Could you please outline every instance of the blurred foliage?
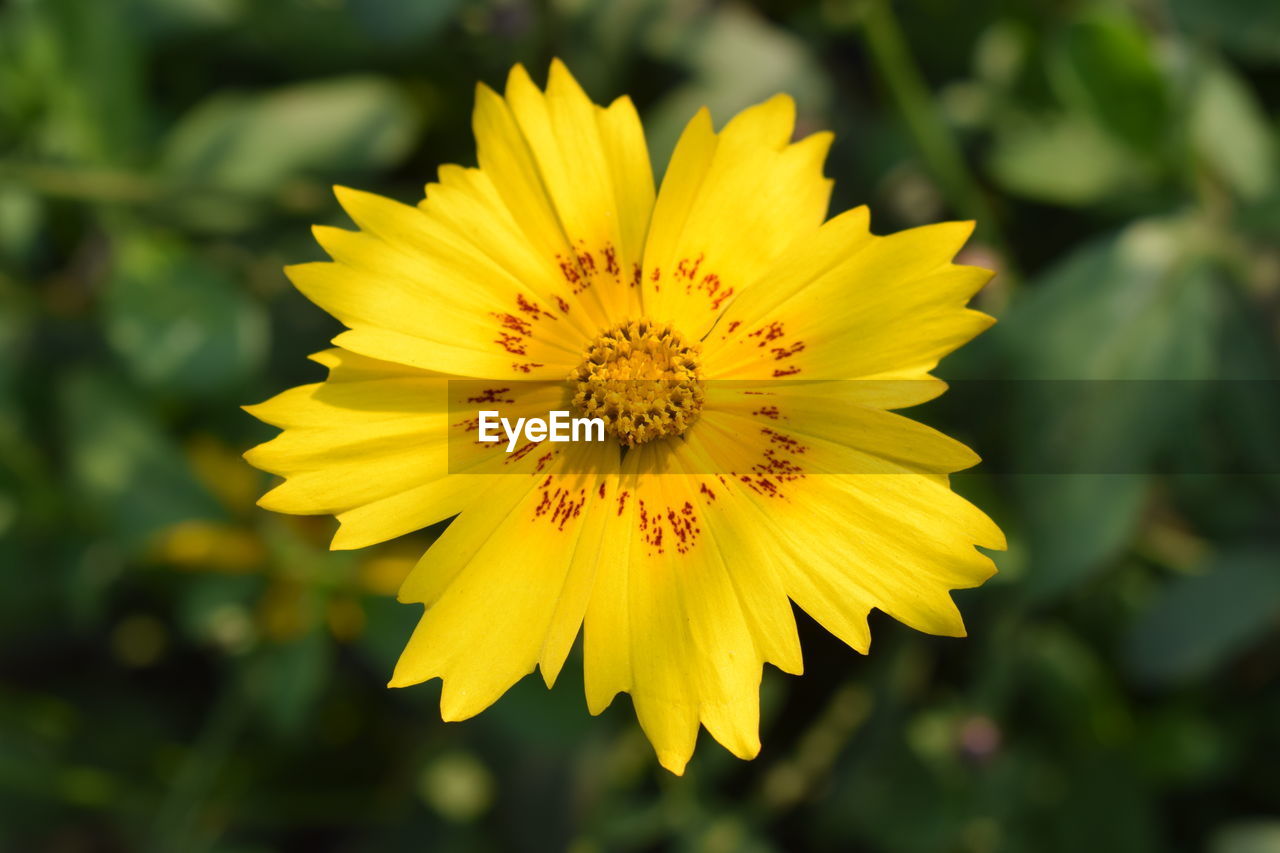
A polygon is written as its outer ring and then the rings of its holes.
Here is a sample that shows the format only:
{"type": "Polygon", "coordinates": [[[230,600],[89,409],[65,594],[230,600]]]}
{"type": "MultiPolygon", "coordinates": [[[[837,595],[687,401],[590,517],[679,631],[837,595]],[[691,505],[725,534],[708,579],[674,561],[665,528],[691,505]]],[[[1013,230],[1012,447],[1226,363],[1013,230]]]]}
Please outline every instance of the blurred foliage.
{"type": "Polygon", "coordinates": [[[1280,852],[1280,393],[1280,366],[1280,6],[1266,0],[1140,0],[1104,2],[816,0],[754,4],[665,0],[13,0],[0,6],[0,558],[0,850],[117,851],[600,849],[962,851],[1280,852]],[[237,454],[271,433],[236,408],[323,373],[301,356],[324,347],[338,327],[288,288],[280,266],[317,257],[307,225],[343,221],[328,186],[341,181],[412,202],[441,162],[475,162],[468,119],[476,79],[498,85],[516,60],[540,74],[559,54],[598,100],[634,95],[660,169],[686,119],[705,102],[718,120],[781,89],[797,96],[802,130],[834,128],[835,210],[870,202],[880,233],[952,215],[980,220],[968,258],[1000,272],[978,301],[1003,322],[944,366],[947,377],[1019,379],[991,418],[939,409],[936,424],[1031,474],[970,473],[955,479],[1010,532],[1001,574],[983,589],[959,594],[971,633],[965,642],[925,637],[875,616],[876,652],[861,659],[802,618],[807,675],[765,674],[762,757],[745,764],[705,741],[683,779],[659,771],[623,699],[598,720],[587,717],[574,662],[551,693],[530,677],[475,721],[438,723],[438,685],[391,691],[383,686],[418,613],[391,595],[438,529],[361,553],[328,552],[329,520],[273,517],[252,505],[266,484],[237,454]],[[1189,380],[1186,394],[1132,395],[1079,451],[1129,459],[1128,474],[1036,474],[1073,409],[1053,393],[1053,380],[1189,380]]]}

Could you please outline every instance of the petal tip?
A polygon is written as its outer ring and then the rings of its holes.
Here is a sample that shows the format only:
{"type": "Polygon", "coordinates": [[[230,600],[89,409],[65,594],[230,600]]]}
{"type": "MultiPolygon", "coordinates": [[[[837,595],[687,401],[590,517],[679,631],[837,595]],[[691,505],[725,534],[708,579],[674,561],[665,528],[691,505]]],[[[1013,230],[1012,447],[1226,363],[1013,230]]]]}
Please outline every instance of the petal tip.
{"type": "Polygon", "coordinates": [[[690,756],[677,754],[665,751],[663,752],[658,752],[658,760],[661,766],[676,776],[683,776],[690,756]]]}
{"type": "Polygon", "coordinates": [[[512,96],[514,88],[532,87],[534,89],[538,88],[523,63],[515,63],[509,71],[507,78],[504,93],[508,99],[512,96]]]}

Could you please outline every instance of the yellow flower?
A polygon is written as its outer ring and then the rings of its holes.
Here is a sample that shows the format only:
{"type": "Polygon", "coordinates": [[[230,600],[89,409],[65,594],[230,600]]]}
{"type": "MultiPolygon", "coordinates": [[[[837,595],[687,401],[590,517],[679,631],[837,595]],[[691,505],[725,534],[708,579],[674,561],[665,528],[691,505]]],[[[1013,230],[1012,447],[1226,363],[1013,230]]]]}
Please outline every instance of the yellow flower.
{"type": "Polygon", "coordinates": [[[950,263],[972,230],[969,223],[938,224],[883,237],[870,235],[865,207],[824,222],[832,182],[821,175],[832,134],[822,132],[793,143],[793,100],[782,95],[742,112],[717,133],[705,108],[685,128],[657,194],[637,112],[627,97],[596,107],[558,61],[543,93],[517,65],[502,96],[481,84],[473,117],[480,168],[443,167],[417,208],[343,188],[337,196],[360,230],[314,229],[333,261],[289,268],[295,286],[348,327],[315,359],[330,370],[326,382],[294,388],[248,410],[284,432],[246,455],[253,464],[286,479],[259,502],[269,510],[338,516],[334,549],[359,548],[456,516],[400,588],[400,600],[426,606],[393,675],[393,687],[441,677],[443,718],[467,719],[536,667],[550,687],[581,629],[588,709],[597,714],[626,691],[662,765],[681,774],[702,725],[733,754],[748,759],[758,751],[758,692],[764,662],[797,675],[803,669],[791,601],[859,652],[869,649],[868,612],[874,607],[921,631],[959,637],[965,630],[948,590],[980,585],[995,569],[977,547],[1002,548],[1004,536],[986,516],[950,490],[946,475],[978,461],[965,446],[888,410],[922,403],[945,390],[929,373],[940,358],[990,325],[992,319],[964,306],[991,273],[950,263]],[[606,442],[524,443],[515,451],[474,441],[476,403],[515,419],[563,407],[607,422],[606,442]]]}

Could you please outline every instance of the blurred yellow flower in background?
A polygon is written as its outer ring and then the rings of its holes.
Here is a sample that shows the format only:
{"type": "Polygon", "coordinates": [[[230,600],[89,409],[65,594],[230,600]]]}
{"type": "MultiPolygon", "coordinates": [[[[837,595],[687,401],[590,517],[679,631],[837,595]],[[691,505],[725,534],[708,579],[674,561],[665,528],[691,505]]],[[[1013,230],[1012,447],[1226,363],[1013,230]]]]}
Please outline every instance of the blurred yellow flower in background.
{"type": "Polygon", "coordinates": [[[151,543],[148,556],[153,562],[183,570],[237,574],[263,574],[268,582],[258,602],[254,620],[260,634],[274,643],[291,642],[321,624],[335,640],[346,643],[357,638],[366,627],[362,596],[394,594],[417,561],[412,542],[397,543],[357,556],[329,551],[325,546],[330,527],[317,519],[255,516],[252,511],[260,477],[245,466],[231,449],[210,437],[199,437],[188,443],[187,456],[201,483],[213,493],[232,517],[229,521],[190,519],[160,530],[151,543]]]}
{"type": "Polygon", "coordinates": [[[390,682],[398,687],[442,677],[441,715],[449,721],[476,715],[536,667],[551,686],[581,630],[588,708],[597,714],[626,691],[662,765],[681,774],[692,753],[700,724],[739,758],[756,756],[762,664],[799,674],[803,666],[791,601],[859,652],[869,649],[868,613],[874,607],[923,632],[962,637],[965,627],[948,591],[982,584],[995,567],[975,546],[1003,548],[1003,534],[984,514],[951,491],[946,476],[978,461],[964,445],[889,411],[934,399],[946,386],[929,374],[941,358],[989,326],[992,319],[965,306],[991,273],[951,262],[972,231],[969,223],[942,223],[883,237],[871,235],[866,207],[825,220],[832,183],[821,172],[832,134],[819,132],[793,143],[795,105],[786,95],[749,108],[716,133],[705,108],[688,123],[657,193],[639,116],[625,96],[605,108],[594,105],[560,62],[554,62],[545,93],[517,65],[502,96],[480,85],[474,115],[479,168],[444,167],[417,208],[343,188],[338,197],[360,230],[314,229],[333,261],[289,268],[295,286],[349,328],[315,359],[330,370],[327,381],[291,389],[248,411],[284,432],[245,455],[253,465],[286,478],[259,503],[281,513],[337,515],[334,549],[363,548],[457,516],[399,587],[399,598],[426,607],[390,682]],[[476,424],[456,414],[478,402],[514,419],[564,407],[605,420],[608,441],[553,445],[529,440],[513,453],[467,439],[476,424]]]}

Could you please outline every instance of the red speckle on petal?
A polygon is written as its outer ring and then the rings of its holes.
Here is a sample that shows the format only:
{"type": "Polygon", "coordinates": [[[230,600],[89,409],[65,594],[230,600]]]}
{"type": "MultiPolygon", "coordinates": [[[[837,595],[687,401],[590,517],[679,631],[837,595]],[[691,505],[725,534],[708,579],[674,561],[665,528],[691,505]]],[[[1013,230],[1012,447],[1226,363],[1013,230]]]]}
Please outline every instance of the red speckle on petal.
{"type": "Polygon", "coordinates": [[[787,347],[777,347],[770,349],[773,355],[775,360],[781,360],[795,355],[805,349],[805,343],[802,341],[798,341],[787,347]]]}
{"type": "Polygon", "coordinates": [[[528,315],[534,320],[544,317],[555,319],[553,314],[542,309],[527,298],[522,294],[516,294],[516,301],[518,310],[528,315]]]}
{"type": "Polygon", "coordinates": [[[757,346],[762,347],[779,338],[784,334],[783,324],[776,321],[749,333],[747,337],[759,339],[757,346]]]}
{"type": "Polygon", "coordinates": [[[466,402],[471,403],[499,403],[514,404],[516,400],[507,398],[500,399],[498,395],[509,393],[511,389],[506,387],[485,389],[477,396],[467,398],[466,402]]]}

